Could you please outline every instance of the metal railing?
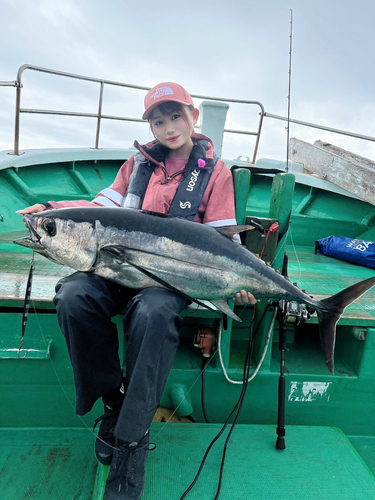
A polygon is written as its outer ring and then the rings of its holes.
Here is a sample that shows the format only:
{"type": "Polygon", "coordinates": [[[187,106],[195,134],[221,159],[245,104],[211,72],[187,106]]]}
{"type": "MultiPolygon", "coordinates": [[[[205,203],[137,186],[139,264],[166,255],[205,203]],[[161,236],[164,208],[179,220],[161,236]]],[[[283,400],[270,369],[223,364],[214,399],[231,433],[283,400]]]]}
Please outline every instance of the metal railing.
{"type": "MultiPolygon", "coordinates": [[[[99,142],[101,123],[102,119],[146,123],[143,119],[129,117],[108,115],[102,113],[104,85],[108,85],[146,91],[150,90],[150,87],[128,84],[115,81],[100,79],[69,73],[44,68],[26,64],[20,67],[17,73],[17,79],[13,82],[1,82],[7,86],[12,86],[16,87],[16,100],[15,121],[14,144],[13,155],[19,155],[20,121],[20,117],[21,113],[28,113],[50,115],[58,115],[95,118],[97,120],[95,142],[95,149],[99,149],[99,142]],[[55,110],[21,108],[21,102],[22,76],[25,70],[29,70],[75,79],[96,83],[100,84],[97,113],[72,112],[55,110]]],[[[260,108],[258,128],[256,131],[246,131],[240,130],[224,129],[224,132],[238,134],[243,134],[257,137],[256,138],[253,156],[253,163],[255,163],[258,149],[264,114],[264,107],[259,101],[252,101],[221,98],[191,94],[193,98],[215,101],[244,104],[249,105],[256,105],[260,108]]]]}
{"type": "Polygon", "coordinates": [[[0,81],[0,86],[6,86],[17,87],[17,82],[15,81],[0,81]]]}
{"type": "MultiPolygon", "coordinates": [[[[0,86],[11,86],[16,88],[15,130],[14,135],[14,155],[19,155],[20,119],[20,113],[29,113],[49,115],[58,115],[95,118],[97,121],[95,139],[95,149],[99,149],[99,143],[101,123],[102,119],[146,123],[144,120],[137,118],[104,114],[102,113],[103,101],[103,93],[105,85],[121,87],[146,91],[151,90],[149,87],[90,77],[58,71],[26,64],[20,67],[17,73],[16,81],[0,82],[0,86]],[[100,85],[98,103],[98,109],[97,113],[89,113],[39,109],[33,109],[21,108],[21,102],[22,76],[25,70],[35,71],[84,81],[97,83],[100,85]]],[[[222,102],[250,105],[257,105],[260,109],[258,127],[256,131],[224,129],[225,133],[242,134],[256,137],[253,155],[252,163],[255,163],[257,155],[264,117],[280,120],[288,121],[287,118],[265,112],[263,105],[258,101],[254,101],[234,99],[191,94],[193,98],[222,102]]],[[[329,127],[290,118],[289,122],[301,125],[374,142],[375,138],[355,133],[329,127]]]]}
{"type": "MultiPolygon", "coordinates": [[[[333,128],[321,125],[311,123],[295,119],[290,118],[289,121],[293,123],[313,128],[331,132],[347,136],[356,138],[370,141],[375,142],[375,137],[368,136],[333,128]]],[[[285,117],[268,113],[264,113],[265,118],[266,117],[284,121],[288,121],[289,120],[285,117]]]]}

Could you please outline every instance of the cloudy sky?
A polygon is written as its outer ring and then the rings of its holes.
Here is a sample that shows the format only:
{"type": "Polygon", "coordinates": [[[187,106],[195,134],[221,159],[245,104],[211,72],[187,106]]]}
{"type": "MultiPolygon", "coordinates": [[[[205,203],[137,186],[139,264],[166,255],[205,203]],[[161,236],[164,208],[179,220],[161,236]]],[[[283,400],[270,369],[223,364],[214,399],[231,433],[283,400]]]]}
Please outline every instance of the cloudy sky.
{"type": "MultiPolygon", "coordinates": [[[[166,2],[142,0],[0,0],[0,34],[1,40],[0,81],[13,81],[19,67],[26,63],[55,70],[150,87],[161,81],[177,81],[193,94],[260,101],[268,113],[287,116],[290,13],[293,9],[293,29],[291,117],[302,120],[375,137],[374,32],[375,6],[374,1],[320,0],[197,0],[166,2]]],[[[97,112],[98,85],[26,71],[23,77],[22,107],[89,112],[97,112]]],[[[21,118],[21,148],[73,146],[93,147],[95,136],[95,120],[87,118],[46,117],[24,114],[21,118]]],[[[142,116],[144,92],[107,87],[104,93],[104,113],[137,117],[142,116]]],[[[144,143],[151,137],[145,124],[117,124],[106,120],[102,128],[101,147],[130,147],[135,138],[144,143]]],[[[291,124],[290,135],[309,142],[322,139],[375,160],[375,143],[347,138],[291,124]]],[[[258,158],[284,159],[286,154],[285,122],[266,118],[258,158]]],[[[11,149],[13,142],[15,88],[0,86],[0,150],[11,149]]],[[[228,115],[229,128],[254,130],[257,125],[258,109],[245,106],[231,105],[228,115]]],[[[252,156],[253,140],[226,134],[223,157],[252,156]]]]}

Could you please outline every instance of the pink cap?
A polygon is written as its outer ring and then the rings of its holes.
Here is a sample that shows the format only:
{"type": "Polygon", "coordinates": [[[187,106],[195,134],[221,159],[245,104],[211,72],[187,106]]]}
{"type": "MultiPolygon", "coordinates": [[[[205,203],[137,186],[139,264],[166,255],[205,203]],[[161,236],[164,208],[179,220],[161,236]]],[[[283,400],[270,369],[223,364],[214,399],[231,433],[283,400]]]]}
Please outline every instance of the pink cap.
{"type": "Polygon", "coordinates": [[[187,91],[183,87],[178,84],[169,82],[165,82],[159,84],[153,88],[146,94],[144,102],[145,107],[145,111],[142,118],[145,120],[148,118],[153,109],[163,102],[172,101],[180,103],[186,105],[190,105],[194,106],[193,100],[187,91]]]}

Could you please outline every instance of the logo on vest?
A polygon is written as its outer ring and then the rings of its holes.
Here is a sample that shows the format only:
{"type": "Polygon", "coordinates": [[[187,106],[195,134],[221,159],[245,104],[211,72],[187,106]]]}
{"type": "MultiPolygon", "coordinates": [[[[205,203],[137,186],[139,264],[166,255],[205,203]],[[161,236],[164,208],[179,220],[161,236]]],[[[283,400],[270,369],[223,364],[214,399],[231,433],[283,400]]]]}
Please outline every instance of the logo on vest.
{"type": "Polygon", "coordinates": [[[191,203],[187,201],[183,203],[181,201],[180,204],[180,208],[182,209],[191,208],[191,203]]]}
{"type": "Polygon", "coordinates": [[[200,171],[196,170],[194,170],[191,177],[187,187],[186,190],[192,192],[194,188],[198,178],[200,171]]]}

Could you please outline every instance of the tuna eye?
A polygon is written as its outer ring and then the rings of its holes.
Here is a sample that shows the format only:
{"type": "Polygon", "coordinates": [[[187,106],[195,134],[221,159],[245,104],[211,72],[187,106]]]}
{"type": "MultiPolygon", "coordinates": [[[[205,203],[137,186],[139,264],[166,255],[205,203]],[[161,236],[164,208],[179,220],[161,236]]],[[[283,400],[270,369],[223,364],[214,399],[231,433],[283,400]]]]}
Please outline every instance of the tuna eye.
{"type": "Polygon", "coordinates": [[[49,236],[55,236],[56,234],[56,224],[54,220],[50,219],[46,219],[42,224],[43,229],[46,231],[49,236]]]}

